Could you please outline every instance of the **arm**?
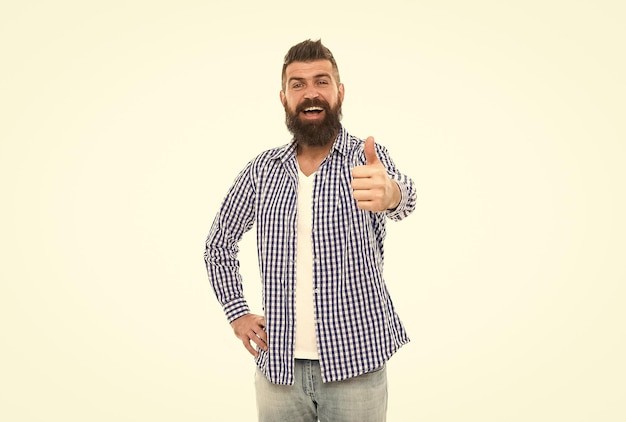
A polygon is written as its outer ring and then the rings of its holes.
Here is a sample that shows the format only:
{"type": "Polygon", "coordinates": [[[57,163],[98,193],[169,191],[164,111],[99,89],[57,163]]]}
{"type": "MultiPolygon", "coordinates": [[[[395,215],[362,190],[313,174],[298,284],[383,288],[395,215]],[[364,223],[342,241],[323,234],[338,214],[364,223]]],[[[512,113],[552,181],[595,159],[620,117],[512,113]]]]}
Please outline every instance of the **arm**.
{"type": "Polygon", "coordinates": [[[265,322],[262,316],[250,314],[249,307],[244,297],[238,258],[238,243],[245,232],[249,231],[254,223],[254,190],[250,178],[251,163],[239,174],[233,185],[229,190],[214,221],[206,241],[204,257],[209,279],[218,300],[222,307],[237,337],[241,340],[248,351],[256,357],[257,353],[250,344],[250,339],[258,344],[260,348],[266,349],[267,337],[264,330],[265,322]]]}
{"type": "Polygon", "coordinates": [[[388,217],[393,220],[401,220],[410,214],[415,209],[416,195],[415,188],[412,180],[398,171],[384,147],[376,145],[373,138],[369,137],[364,144],[365,164],[353,168],[353,179],[352,184],[353,194],[359,208],[376,212],[386,212],[388,217]]]}

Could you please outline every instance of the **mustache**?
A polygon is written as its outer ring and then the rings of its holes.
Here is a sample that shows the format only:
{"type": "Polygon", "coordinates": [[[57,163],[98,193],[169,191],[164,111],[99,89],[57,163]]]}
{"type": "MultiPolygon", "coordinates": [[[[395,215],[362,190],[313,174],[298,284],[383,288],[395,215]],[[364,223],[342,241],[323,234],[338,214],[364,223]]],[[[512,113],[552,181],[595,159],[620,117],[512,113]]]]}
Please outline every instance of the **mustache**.
{"type": "Polygon", "coordinates": [[[310,107],[318,107],[322,108],[327,111],[330,110],[330,105],[326,101],[316,98],[312,99],[305,99],[301,104],[297,106],[296,111],[296,113],[299,113],[310,107]]]}

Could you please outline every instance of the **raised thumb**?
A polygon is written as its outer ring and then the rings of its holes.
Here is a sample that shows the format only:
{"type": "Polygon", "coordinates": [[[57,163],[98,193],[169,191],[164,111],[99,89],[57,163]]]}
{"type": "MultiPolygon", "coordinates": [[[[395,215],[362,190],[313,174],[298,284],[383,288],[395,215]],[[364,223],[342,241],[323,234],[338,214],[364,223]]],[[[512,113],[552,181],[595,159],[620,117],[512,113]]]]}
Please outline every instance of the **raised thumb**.
{"type": "Polygon", "coordinates": [[[366,140],[364,144],[364,151],[366,159],[366,164],[368,165],[375,164],[379,162],[379,160],[376,153],[375,147],[375,143],[374,138],[370,136],[366,140]]]}

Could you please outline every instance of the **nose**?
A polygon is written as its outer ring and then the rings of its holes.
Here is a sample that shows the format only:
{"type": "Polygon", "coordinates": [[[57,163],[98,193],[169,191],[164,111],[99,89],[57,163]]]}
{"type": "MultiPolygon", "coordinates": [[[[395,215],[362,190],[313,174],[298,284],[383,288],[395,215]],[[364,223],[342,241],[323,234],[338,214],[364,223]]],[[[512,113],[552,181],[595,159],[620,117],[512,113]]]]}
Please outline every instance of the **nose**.
{"type": "Polygon", "coordinates": [[[313,99],[318,97],[319,95],[317,91],[314,87],[308,87],[306,90],[305,94],[304,92],[304,98],[307,99],[313,99]]]}

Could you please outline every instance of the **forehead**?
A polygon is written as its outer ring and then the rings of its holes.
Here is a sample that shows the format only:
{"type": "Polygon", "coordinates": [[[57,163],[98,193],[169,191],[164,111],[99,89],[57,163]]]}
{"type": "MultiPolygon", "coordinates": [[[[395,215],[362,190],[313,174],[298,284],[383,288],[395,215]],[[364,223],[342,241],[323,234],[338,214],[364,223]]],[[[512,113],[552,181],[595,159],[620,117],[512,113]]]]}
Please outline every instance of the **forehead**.
{"type": "Polygon", "coordinates": [[[285,75],[287,79],[294,78],[311,78],[325,74],[334,77],[332,63],[328,60],[320,60],[303,62],[293,62],[288,65],[285,71],[285,75]]]}

